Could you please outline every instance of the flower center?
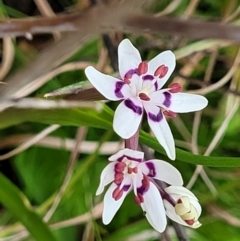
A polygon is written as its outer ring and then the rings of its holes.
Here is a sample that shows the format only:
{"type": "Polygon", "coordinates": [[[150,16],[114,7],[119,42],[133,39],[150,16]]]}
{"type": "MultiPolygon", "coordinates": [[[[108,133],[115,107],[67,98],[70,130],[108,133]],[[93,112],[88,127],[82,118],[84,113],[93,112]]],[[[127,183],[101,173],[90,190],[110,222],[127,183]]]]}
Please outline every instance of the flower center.
{"type": "Polygon", "coordinates": [[[196,222],[198,218],[198,214],[196,209],[190,202],[188,197],[181,197],[177,202],[175,206],[175,210],[176,214],[180,216],[188,225],[192,226],[196,222]]]}
{"type": "Polygon", "coordinates": [[[116,202],[117,201],[122,197],[124,189],[124,185],[122,185],[124,178],[124,177],[126,174],[133,175],[137,173],[138,173],[138,167],[131,161],[126,158],[124,158],[123,161],[117,163],[114,168],[115,172],[114,178],[114,182],[117,186],[114,190],[112,194],[113,200],[114,198],[116,202]]]}

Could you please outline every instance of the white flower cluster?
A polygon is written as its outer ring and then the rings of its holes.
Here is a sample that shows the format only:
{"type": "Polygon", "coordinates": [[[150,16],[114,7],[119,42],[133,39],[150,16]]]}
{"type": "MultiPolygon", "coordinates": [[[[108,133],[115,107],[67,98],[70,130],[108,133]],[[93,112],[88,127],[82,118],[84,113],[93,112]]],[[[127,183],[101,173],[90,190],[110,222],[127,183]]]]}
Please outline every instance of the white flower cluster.
{"type": "MultiPolygon", "coordinates": [[[[148,122],[159,143],[162,145],[170,159],[175,160],[176,156],[174,139],[165,117],[175,117],[177,113],[184,113],[201,110],[206,107],[208,102],[205,97],[193,94],[181,93],[182,87],[177,83],[172,83],[166,88],[162,88],[165,84],[175,68],[176,63],[174,54],[170,51],[164,51],[148,62],[142,61],[139,52],[128,39],[124,39],[120,44],[118,50],[118,57],[120,78],[116,78],[102,73],[92,67],[87,67],[85,71],[87,77],[94,87],[104,96],[108,99],[114,101],[121,101],[115,112],[113,123],[113,128],[118,135],[125,139],[133,138],[138,131],[145,110],[148,122]]],[[[105,168],[102,172],[100,184],[97,191],[97,195],[102,193],[106,185],[111,184],[104,197],[103,223],[108,224],[112,219],[120,207],[124,199],[129,192],[133,190],[135,196],[134,201],[141,206],[144,212],[146,217],[153,228],[160,232],[164,231],[167,223],[166,216],[175,221],[183,225],[196,228],[201,225],[198,220],[201,213],[201,207],[197,199],[192,192],[183,187],[183,181],[181,175],[178,170],[168,163],[164,161],[155,159],[144,161],[144,153],[136,150],[130,146],[109,158],[110,163],[105,168]],[[163,189],[158,185],[157,180],[163,181],[171,186],[163,189]]]]}

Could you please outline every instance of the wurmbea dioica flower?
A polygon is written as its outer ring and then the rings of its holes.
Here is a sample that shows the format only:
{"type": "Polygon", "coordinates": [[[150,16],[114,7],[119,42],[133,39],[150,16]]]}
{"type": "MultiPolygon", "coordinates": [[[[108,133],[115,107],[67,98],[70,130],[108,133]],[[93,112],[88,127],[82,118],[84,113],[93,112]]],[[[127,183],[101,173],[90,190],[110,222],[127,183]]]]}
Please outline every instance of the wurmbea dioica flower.
{"type": "Polygon", "coordinates": [[[90,66],[85,69],[85,73],[91,83],[103,96],[112,101],[123,100],[116,109],[113,122],[113,127],[116,133],[123,138],[127,139],[134,135],[138,129],[143,115],[143,109],[146,110],[148,122],[159,143],[163,146],[168,156],[173,160],[175,159],[175,151],[174,140],[170,129],[164,115],[174,117],[177,113],[181,113],[202,110],[207,104],[207,99],[201,96],[192,94],[180,93],[182,87],[176,83],[170,84],[167,88],[163,89],[162,88],[175,68],[175,55],[170,51],[164,51],[148,62],[142,62],[141,57],[137,49],[131,43],[128,39],[124,39],[120,44],[118,48],[118,57],[120,77],[118,78],[103,74],[90,66]]]}
{"type": "Polygon", "coordinates": [[[172,185],[182,185],[183,181],[181,175],[177,169],[168,163],[160,160],[152,159],[154,160],[143,161],[144,155],[145,153],[129,149],[123,149],[113,155],[109,158],[110,163],[103,169],[101,176],[100,184],[95,195],[98,195],[102,193],[106,185],[111,184],[104,197],[104,206],[102,219],[104,224],[109,224],[120,207],[127,194],[133,189],[135,197],[134,199],[137,204],[141,205],[147,219],[154,229],[160,232],[164,232],[166,225],[166,216],[162,198],[157,186],[153,183],[152,179],[157,179],[172,185]]]}
{"type": "Polygon", "coordinates": [[[164,205],[166,209],[166,213],[169,218],[183,225],[188,226],[192,228],[197,228],[201,226],[201,224],[198,220],[198,219],[201,214],[201,207],[196,197],[192,192],[185,188],[181,186],[172,186],[165,188],[165,192],[169,194],[174,200],[176,202],[175,207],[166,200],[164,200],[164,205]]]}

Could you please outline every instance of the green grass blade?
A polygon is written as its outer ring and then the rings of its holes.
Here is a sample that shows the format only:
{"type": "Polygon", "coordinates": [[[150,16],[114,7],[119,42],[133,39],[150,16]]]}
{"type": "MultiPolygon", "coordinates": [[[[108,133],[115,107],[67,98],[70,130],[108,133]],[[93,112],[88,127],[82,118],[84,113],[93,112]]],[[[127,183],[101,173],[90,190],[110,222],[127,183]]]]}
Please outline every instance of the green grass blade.
{"type": "Polygon", "coordinates": [[[53,235],[46,225],[41,219],[34,211],[30,205],[27,198],[17,189],[17,187],[12,184],[4,175],[0,173],[0,201],[5,207],[9,209],[12,214],[22,223],[33,237],[38,241],[56,241],[53,235]]]}

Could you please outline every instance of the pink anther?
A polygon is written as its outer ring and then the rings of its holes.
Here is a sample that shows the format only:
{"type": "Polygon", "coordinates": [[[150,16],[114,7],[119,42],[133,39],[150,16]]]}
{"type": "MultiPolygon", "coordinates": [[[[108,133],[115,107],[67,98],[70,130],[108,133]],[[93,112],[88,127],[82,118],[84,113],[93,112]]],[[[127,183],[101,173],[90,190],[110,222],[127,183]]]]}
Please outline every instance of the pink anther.
{"type": "Polygon", "coordinates": [[[118,172],[123,172],[126,166],[127,165],[123,162],[120,162],[116,164],[115,167],[115,171],[118,172]]]}
{"type": "Polygon", "coordinates": [[[115,200],[116,201],[117,201],[121,198],[123,194],[123,190],[118,187],[113,191],[112,196],[115,200]]]}
{"type": "Polygon", "coordinates": [[[121,180],[123,180],[124,174],[119,172],[120,173],[116,173],[114,177],[116,181],[121,180]]]}
{"type": "Polygon", "coordinates": [[[149,178],[145,175],[143,175],[142,184],[145,189],[148,189],[149,188],[150,184],[149,178]]]}
{"type": "Polygon", "coordinates": [[[141,100],[148,101],[150,100],[149,96],[144,93],[139,93],[139,97],[141,100]]]}
{"type": "Polygon", "coordinates": [[[139,205],[144,202],[144,198],[143,198],[142,194],[138,193],[137,196],[134,196],[134,201],[139,205]]]}
{"type": "Polygon", "coordinates": [[[154,76],[159,76],[157,77],[162,78],[167,74],[168,70],[168,67],[164,65],[160,65],[156,70],[155,69],[154,76]]]}
{"type": "Polygon", "coordinates": [[[163,114],[167,117],[174,118],[178,115],[176,113],[168,110],[169,111],[164,111],[163,114]]]}
{"type": "Polygon", "coordinates": [[[135,173],[138,173],[138,169],[139,168],[135,167],[133,169],[132,167],[132,171],[135,173]]]}
{"type": "Polygon", "coordinates": [[[190,220],[184,220],[187,224],[191,226],[192,225],[193,225],[195,221],[192,219],[190,220]]]}
{"type": "Polygon", "coordinates": [[[178,83],[170,83],[172,84],[168,85],[168,88],[170,88],[169,92],[173,93],[177,93],[182,91],[182,86],[178,83]]]}
{"type": "Polygon", "coordinates": [[[128,84],[132,83],[131,82],[129,78],[124,78],[123,82],[124,80],[124,83],[128,84]]]}
{"type": "Polygon", "coordinates": [[[141,75],[146,74],[148,70],[148,63],[146,62],[141,62],[138,67],[138,74],[141,75]]]}
{"type": "Polygon", "coordinates": [[[128,174],[132,174],[133,173],[133,169],[129,167],[128,170],[128,174]]]}

